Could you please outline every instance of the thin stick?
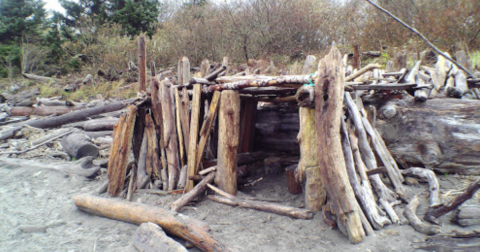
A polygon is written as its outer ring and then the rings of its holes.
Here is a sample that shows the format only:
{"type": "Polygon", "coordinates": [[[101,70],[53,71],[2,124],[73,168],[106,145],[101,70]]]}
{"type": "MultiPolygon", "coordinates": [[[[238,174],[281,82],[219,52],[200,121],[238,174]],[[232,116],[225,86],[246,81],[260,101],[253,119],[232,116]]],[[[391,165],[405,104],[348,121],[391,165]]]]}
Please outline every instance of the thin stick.
{"type": "Polygon", "coordinates": [[[48,140],[43,142],[28,149],[20,151],[2,152],[0,152],[0,155],[5,154],[22,154],[37,148],[43,145],[53,141],[64,136],[72,133],[73,131],[72,129],[71,131],[61,134],[60,135],[48,140]]]}
{"type": "Polygon", "coordinates": [[[469,75],[469,78],[474,78],[474,75],[468,70],[462,66],[450,57],[444,53],[442,52],[426,38],[417,30],[415,28],[411,27],[394,15],[380,6],[374,3],[370,0],[365,0],[375,7],[386,14],[391,17],[398,22],[414,33],[416,34],[423,40],[436,52],[451,62],[459,68],[469,75]]]}

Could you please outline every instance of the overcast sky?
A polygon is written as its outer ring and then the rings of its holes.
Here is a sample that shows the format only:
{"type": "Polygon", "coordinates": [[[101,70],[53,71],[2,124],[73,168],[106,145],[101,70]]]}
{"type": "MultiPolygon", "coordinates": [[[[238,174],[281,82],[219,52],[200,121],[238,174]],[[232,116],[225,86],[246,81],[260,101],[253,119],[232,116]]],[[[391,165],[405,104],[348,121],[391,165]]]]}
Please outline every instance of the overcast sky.
{"type": "Polygon", "coordinates": [[[59,0],[44,0],[45,4],[46,2],[45,8],[48,10],[53,10],[58,11],[64,13],[64,9],[63,9],[58,1],[59,0]]]}

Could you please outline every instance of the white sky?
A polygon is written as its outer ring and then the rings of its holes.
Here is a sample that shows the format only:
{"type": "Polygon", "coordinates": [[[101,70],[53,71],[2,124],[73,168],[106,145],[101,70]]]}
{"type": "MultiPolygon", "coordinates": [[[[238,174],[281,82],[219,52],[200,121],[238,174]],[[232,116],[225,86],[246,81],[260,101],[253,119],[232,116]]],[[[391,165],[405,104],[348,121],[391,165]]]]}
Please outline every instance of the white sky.
{"type": "Polygon", "coordinates": [[[58,1],[59,0],[44,0],[45,4],[46,3],[45,7],[47,11],[52,10],[58,11],[62,13],[66,12],[65,11],[58,1]]]}

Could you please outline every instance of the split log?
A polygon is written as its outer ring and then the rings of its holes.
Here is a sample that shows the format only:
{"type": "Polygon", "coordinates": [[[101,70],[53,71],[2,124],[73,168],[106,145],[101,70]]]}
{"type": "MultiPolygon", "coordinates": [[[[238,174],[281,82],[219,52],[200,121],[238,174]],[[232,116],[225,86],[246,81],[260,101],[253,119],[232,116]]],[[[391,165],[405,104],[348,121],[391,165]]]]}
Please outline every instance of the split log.
{"type": "Polygon", "coordinates": [[[197,184],[194,188],[172,203],[171,208],[172,211],[174,211],[178,212],[179,210],[201,194],[206,188],[208,183],[210,183],[214,180],[215,176],[215,172],[211,172],[211,173],[201,180],[201,182],[197,184]]]}
{"type": "Polygon", "coordinates": [[[419,178],[425,179],[428,181],[429,185],[429,191],[430,195],[429,200],[430,207],[437,207],[443,204],[442,203],[440,196],[440,189],[438,180],[434,172],[430,170],[422,168],[412,167],[413,168],[406,169],[401,171],[403,175],[407,176],[411,176],[419,178]]]}
{"type": "Polygon", "coordinates": [[[430,88],[430,86],[429,85],[425,85],[419,86],[419,85],[415,83],[411,84],[407,84],[387,84],[367,85],[355,85],[347,86],[345,87],[350,87],[354,90],[409,90],[423,88],[430,88]]]}
{"type": "Polygon", "coordinates": [[[166,232],[186,240],[195,245],[196,247],[205,252],[236,251],[225,246],[216,239],[208,234],[209,227],[204,223],[175,212],[144,204],[127,202],[113,199],[109,199],[86,195],[78,195],[73,197],[74,202],[79,209],[88,213],[136,224],[151,222],[156,224],[163,228],[166,232]]]}
{"type": "Polygon", "coordinates": [[[167,236],[163,230],[157,225],[153,223],[149,222],[141,224],[139,228],[135,232],[132,238],[133,246],[140,252],[145,252],[162,251],[169,252],[173,251],[178,252],[188,252],[188,250],[178,242],[171,238],[167,236]]]}
{"type": "MultiPolygon", "coordinates": [[[[374,229],[381,229],[385,225],[392,224],[389,220],[380,214],[374,198],[370,188],[367,188],[367,184],[360,185],[355,169],[355,165],[352,148],[351,146],[354,145],[356,148],[356,144],[351,144],[349,138],[346,126],[342,119],[342,127],[341,131],[342,141],[342,147],[345,159],[346,167],[348,175],[349,180],[359,204],[362,208],[365,216],[374,229]]],[[[358,148],[354,150],[358,153],[358,148]]]]}
{"type": "Polygon", "coordinates": [[[31,160],[11,158],[0,158],[0,167],[12,169],[20,167],[26,167],[31,168],[37,170],[42,169],[53,170],[68,174],[82,176],[88,178],[92,178],[96,176],[100,171],[100,167],[93,164],[93,157],[85,157],[79,160],[71,162],[56,162],[44,163],[43,164],[44,160],[31,160]]]}
{"type": "Polygon", "coordinates": [[[311,108],[301,107],[299,109],[300,131],[297,136],[300,147],[300,151],[301,155],[297,170],[297,176],[298,180],[305,183],[305,202],[306,208],[314,212],[320,211],[325,203],[327,194],[321,178],[321,170],[317,154],[316,146],[317,146],[315,115],[315,109],[311,108]]]}
{"type": "Polygon", "coordinates": [[[416,194],[407,206],[404,211],[404,215],[407,219],[412,227],[418,232],[428,235],[433,235],[437,234],[441,231],[439,226],[434,226],[428,223],[423,222],[418,218],[416,214],[416,210],[420,202],[417,195],[416,194]]]}
{"type": "Polygon", "coordinates": [[[110,150],[107,174],[109,179],[108,193],[112,196],[117,197],[123,189],[123,187],[127,170],[128,160],[128,153],[132,144],[133,134],[136,116],[136,107],[132,105],[129,106],[127,114],[121,116],[117,126],[115,124],[113,136],[114,141],[110,150]]]}
{"type": "MultiPolygon", "coordinates": [[[[185,145],[183,141],[184,141],[182,128],[181,123],[181,115],[182,117],[181,109],[182,111],[181,105],[181,101],[179,93],[178,88],[173,88],[175,105],[176,121],[176,126],[178,139],[179,147],[180,161],[180,165],[183,167],[185,164],[185,160],[186,156],[185,152],[189,149],[185,149],[185,145]]],[[[178,186],[180,188],[184,188],[186,184],[179,183],[178,186]]]]}
{"type": "Polygon", "coordinates": [[[389,150],[394,157],[409,166],[430,168],[441,173],[453,173],[473,175],[480,175],[480,157],[478,153],[480,149],[480,141],[477,130],[480,124],[480,117],[472,116],[480,107],[480,101],[443,98],[430,99],[427,103],[421,104],[417,103],[412,99],[407,99],[391,101],[378,109],[379,113],[376,122],[376,127],[389,150]]]}
{"type": "Polygon", "coordinates": [[[237,156],[239,140],[240,108],[240,98],[238,92],[231,90],[226,90],[221,93],[219,116],[219,123],[218,127],[219,131],[218,144],[218,157],[217,174],[215,180],[215,184],[221,189],[235,196],[237,192],[237,156]]]}
{"type": "Polygon", "coordinates": [[[61,144],[62,146],[71,157],[77,160],[83,157],[90,156],[94,157],[94,158],[98,156],[99,152],[97,147],[89,140],[85,134],[81,133],[74,133],[69,135],[62,139],[61,144]]]}
{"type": "Polygon", "coordinates": [[[317,140],[318,145],[317,150],[323,183],[326,187],[329,197],[333,202],[334,210],[338,217],[338,223],[345,228],[347,236],[351,243],[358,243],[362,241],[365,235],[356,204],[357,204],[353,190],[349,183],[342,151],[340,135],[339,136],[340,128],[343,98],[344,68],[341,62],[341,55],[337,48],[333,46],[329,54],[320,61],[318,69],[318,76],[315,83],[315,112],[317,140]]]}
{"type": "Polygon", "coordinates": [[[299,219],[313,219],[313,213],[308,210],[272,203],[262,202],[252,200],[242,199],[223,191],[222,190],[211,185],[207,184],[208,187],[213,190],[220,195],[209,195],[207,198],[214,201],[232,206],[236,206],[245,208],[249,208],[262,211],[273,213],[299,219]]]}
{"type": "Polygon", "coordinates": [[[180,170],[178,147],[178,140],[176,132],[176,127],[174,110],[174,106],[171,89],[172,83],[167,79],[161,81],[160,84],[159,100],[161,101],[162,112],[163,134],[163,140],[165,145],[165,149],[167,157],[168,181],[168,191],[174,190],[176,187],[178,182],[180,170]]]}
{"type": "MultiPolygon", "coordinates": [[[[197,143],[199,127],[199,123],[201,106],[201,84],[194,84],[193,91],[191,116],[190,127],[189,137],[190,136],[188,147],[189,146],[187,158],[188,159],[187,164],[188,165],[187,172],[187,176],[196,175],[197,161],[196,161],[198,149],[197,143]]],[[[185,188],[186,192],[190,190],[194,187],[193,181],[187,180],[185,188]]],[[[185,92],[184,95],[188,95],[185,92]]]]}
{"type": "Polygon", "coordinates": [[[479,178],[473,182],[466,188],[464,192],[445,205],[435,208],[429,208],[426,213],[424,219],[434,224],[439,224],[438,218],[451,211],[455,209],[466,201],[472,198],[472,197],[480,188],[480,178],[479,178]]]}

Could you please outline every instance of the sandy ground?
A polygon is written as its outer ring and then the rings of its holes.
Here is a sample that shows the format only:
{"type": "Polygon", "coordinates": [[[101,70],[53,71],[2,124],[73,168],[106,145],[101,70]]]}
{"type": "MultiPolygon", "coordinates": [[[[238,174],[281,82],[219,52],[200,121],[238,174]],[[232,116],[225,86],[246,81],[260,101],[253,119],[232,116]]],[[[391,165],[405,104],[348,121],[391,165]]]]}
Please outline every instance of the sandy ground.
{"type": "MultiPolygon", "coordinates": [[[[131,242],[131,238],[138,226],[87,214],[77,209],[71,199],[74,195],[82,193],[93,194],[106,178],[105,173],[92,181],[78,176],[67,176],[60,172],[48,170],[37,170],[26,167],[6,168],[0,166],[0,251],[129,251],[136,251],[131,242]]],[[[367,237],[361,244],[351,245],[338,229],[330,230],[323,221],[321,214],[316,214],[313,220],[298,220],[274,214],[248,209],[235,208],[203,199],[194,205],[185,207],[181,212],[187,215],[204,221],[210,225],[212,234],[228,245],[242,251],[272,251],[276,252],[309,251],[425,251],[417,249],[419,243],[426,241],[427,237],[415,231],[408,225],[392,225],[376,232],[375,236],[367,237]]],[[[299,207],[303,206],[303,196],[288,194],[285,177],[282,174],[266,177],[252,187],[244,187],[238,197],[247,196],[279,199],[281,203],[299,207]]],[[[134,201],[167,207],[179,196],[163,196],[136,194],[134,201]]],[[[457,188],[462,188],[466,185],[460,178],[453,176],[440,176],[442,192],[457,188]]],[[[408,196],[421,192],[422,204],[418,210],[420,217],[425,212],[427,200],[426,183],[419,187],[409,186],[408,196]]],[[[466,230],[448,223],[449,216],[444,216],[442,231],[447,234],[453,230],[466,230]]],[[[403,205],[395,208],[399,216],[403,211],[403,205]]],[[[193,248],[189,251],[199,251],[193,248]]]]}

